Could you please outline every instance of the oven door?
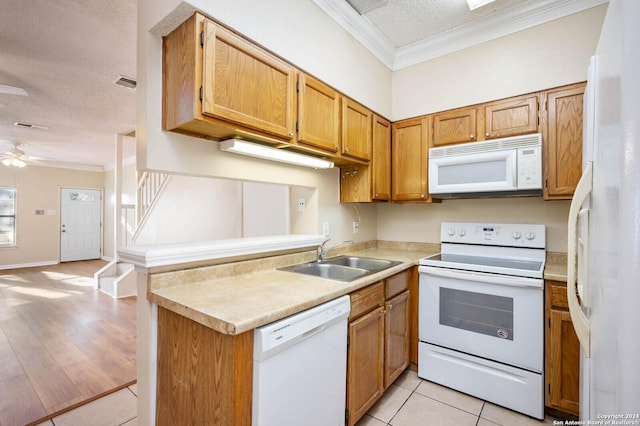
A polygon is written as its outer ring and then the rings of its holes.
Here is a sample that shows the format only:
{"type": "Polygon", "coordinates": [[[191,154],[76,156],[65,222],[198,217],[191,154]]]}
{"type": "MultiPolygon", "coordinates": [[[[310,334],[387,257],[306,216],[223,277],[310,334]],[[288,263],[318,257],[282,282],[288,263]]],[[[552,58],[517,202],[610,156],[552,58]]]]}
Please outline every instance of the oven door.
{"type": "Polygon", "coordinates": [[[420,266],[419,297],[419,336],[421,341],[540,373],[543,367],[543,280],[499,275],[486,273],[453,270],[434,267],[420,266]]]}

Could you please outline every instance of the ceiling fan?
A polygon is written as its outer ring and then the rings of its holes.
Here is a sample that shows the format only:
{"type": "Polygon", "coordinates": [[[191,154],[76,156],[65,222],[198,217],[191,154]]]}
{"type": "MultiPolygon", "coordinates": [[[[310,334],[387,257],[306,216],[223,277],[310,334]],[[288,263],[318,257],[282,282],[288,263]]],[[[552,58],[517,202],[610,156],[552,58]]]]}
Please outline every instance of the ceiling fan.
{"type": "Polygon", "coordinates": [[[26,155],[24,151],[18,148],[22,144],[17,144],[13,142],[5,141],[1,141],[6,144],[10,145],[10,148],[4,151],[0,156],[0,161],[3,165],[8,166],[12,166],[21,168],[26,166],[27,163],[35,160],[35,159],[26,155]]]}

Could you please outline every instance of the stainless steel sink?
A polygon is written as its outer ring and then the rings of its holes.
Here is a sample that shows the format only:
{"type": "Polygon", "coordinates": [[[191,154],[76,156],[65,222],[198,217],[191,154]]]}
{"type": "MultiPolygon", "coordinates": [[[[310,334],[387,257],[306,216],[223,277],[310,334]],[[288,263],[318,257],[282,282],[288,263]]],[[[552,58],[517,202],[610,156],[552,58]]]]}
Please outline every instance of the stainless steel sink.
{"type": "Polygon", "coordinates": [[[351,267],[365,269],[371,272],[377,272],[398,264],[402,262],[386,260],[354,256],[339,256],[339,257],[328,259],[323,262],[326,264],[339,265],[351,267]]]}
{"type": "Polygon", "coordinates": [[[281,270],[316,276],[334,280],[347,282],[368,274],[371,272],[365,269],[364,269],[324,263],[317,263],[305,263],[282,268],[278,268],[281,270]]]}
{"type": "Polygon", "coordinates": [[[313,262],[305,263],[279,268],[278,270],[293,272],[302,274],[311,275],[343,282],[348,282],[383,270],[401,263],[402,262],[352,256],[339,256],[339,257],[328,259],[322,262],[313,262]]]}

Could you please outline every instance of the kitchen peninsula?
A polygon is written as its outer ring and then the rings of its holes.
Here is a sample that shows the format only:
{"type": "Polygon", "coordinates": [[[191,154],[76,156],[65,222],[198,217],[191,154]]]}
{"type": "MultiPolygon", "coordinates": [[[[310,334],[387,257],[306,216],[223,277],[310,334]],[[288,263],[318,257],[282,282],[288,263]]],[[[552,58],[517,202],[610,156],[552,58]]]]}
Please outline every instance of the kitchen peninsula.
{"type": "MultiPolygon", "coordinates": [[[[439,252],[439,244],[374,241],[344,246],[330,251],[330,256],[346,254],[400,261],[396,266],[347,283],[276,270],[280,267],[315,260],[322,236],[289,236],[229,241],[226,251],[223,242],[174,247],[145,246],[122,249],[119,256],[136,265],[139,294],[147,294],[148,301],[139,301],[141,305],[147,305],[149,314],[139,315],[139,321],[149,320],[148,352],[138,357],[148,357],[150,386],[150,408],[157,424],[171,424],[177,416],[195,416],[192,420],[217,419],[218,424],[250,424],[251,405],[253,329],[371,285],[415,266],[420,258],[439,252]]],[[[558,279],[563,270],[562,258],[547,267],[556,273],[551,278],[558,279]]],[[[413,274],[409,286],[410,293],[417,292],[417,274],[413,274]]],[[[416,297],[412,295],[410,311],[414,309],[416,297]]],[[[415,312],[410,312],[413,328],[415,312]]]]}

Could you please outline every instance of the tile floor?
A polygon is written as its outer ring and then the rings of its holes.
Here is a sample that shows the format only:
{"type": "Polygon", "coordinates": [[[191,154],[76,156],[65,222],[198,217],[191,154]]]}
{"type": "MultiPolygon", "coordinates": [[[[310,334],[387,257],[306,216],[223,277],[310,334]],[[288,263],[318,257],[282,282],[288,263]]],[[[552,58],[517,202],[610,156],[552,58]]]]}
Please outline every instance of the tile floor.
{"type": "Polygon", "coordinates": [[[38,424],[40,426],[137,426],[137,387],[135,384],[111,394],[53,418],[54,419],[38,424]]]}
{"type": "MultiPolygon", "coordinates": [[[[436,384],[420,379],[415,372],[407,370],[359,422],[356,426],[427,426],[431,425],[446,426],[450,425],[461,426],[536,426],[552,424],[554,419],[547,416],[543,422],[436,384]]],[[[136,384],[42,423],[37,426],[137,426],[136,384]]]]}
{"type": "Polygon", "coordinates": [[[547,416],[543,422],[442,386],[420,379],[415,372],[406,370],[385,393],[382,397],[355,426],[381,426],[385,425],[400,426],[427,426],[431,425],[446,426],[450,425],[461,426],[493,426],[497,425],[512,426],[530,426],[553,424],[553,418],[547,416]]]}

